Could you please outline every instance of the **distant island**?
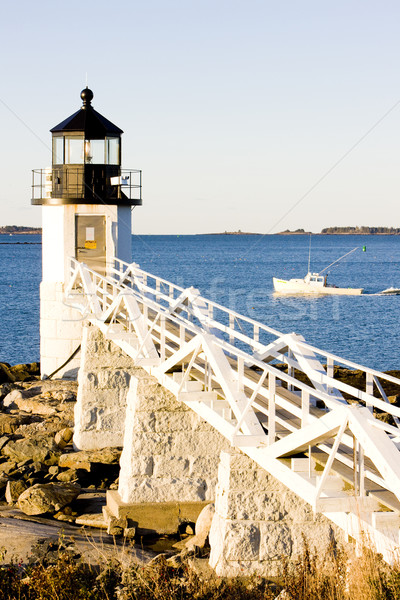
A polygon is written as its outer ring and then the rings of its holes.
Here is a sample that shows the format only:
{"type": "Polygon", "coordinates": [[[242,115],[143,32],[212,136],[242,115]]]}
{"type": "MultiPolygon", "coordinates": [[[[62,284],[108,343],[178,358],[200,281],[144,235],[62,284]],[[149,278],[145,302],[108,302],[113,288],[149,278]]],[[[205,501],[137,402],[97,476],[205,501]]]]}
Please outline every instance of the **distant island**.
{"type": "MultiPolygon", "coordinates": [[[[263,234],[258,233],[248,232],[244,232],[239,229],[238,231],[226,231],[218,233],[213,233],[205,234],[205,235],[261,235],[263,234]]],[[[199,235],[204,235],[203,233],[199,235]]]]}
{"type": "Polygon", "coordinates": [[[287,230],[278,233],[275,235],[311,235],[312,232],[306,231],[303,229],[299,229],[292,231],[287,229],[287,230]]]}
{"type": "Polygon", "coordinates": [[[37,228],[21,226],[11,225],[13,226],[8,226],[0,227],[0,234],[7,234],[11,235],[18,234],[39,234],[43,233],[41,228],[37,228]]]}
{"type": "Polygon", "coordinates": [[[274,235],[311,235],[335,235],[340,234],[363,235],[400,235],[400,228],[386,227],[370,227],[366,226],[356,227],[335,227],[323,228],[319,234],[317,233],[307,232],[303,229],[298,229],[293,231],[287,230],[280,232],[274,235]]]}
{"type": "Polygon", "coordinates": [[[400,228],[386,227],[372,227],[362,226],[360,227],[331,227],[325,228],[321,230],[321,234],[356,234],[367,235],[365,234],[374,235],[400,235],[400,228]]]}

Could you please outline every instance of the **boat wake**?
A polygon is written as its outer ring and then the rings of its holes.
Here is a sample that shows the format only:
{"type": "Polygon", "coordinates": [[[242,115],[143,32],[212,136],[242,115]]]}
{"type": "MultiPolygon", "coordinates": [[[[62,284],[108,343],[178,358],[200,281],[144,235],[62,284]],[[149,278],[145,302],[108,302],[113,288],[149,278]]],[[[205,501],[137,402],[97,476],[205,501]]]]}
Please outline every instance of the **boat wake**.
{"type": "Polygon", "coordinates": [[[390,287],[380,292],[369,294],[363,294],[366,295],[400,295],[400,288],[398,288],[390,287]]]}

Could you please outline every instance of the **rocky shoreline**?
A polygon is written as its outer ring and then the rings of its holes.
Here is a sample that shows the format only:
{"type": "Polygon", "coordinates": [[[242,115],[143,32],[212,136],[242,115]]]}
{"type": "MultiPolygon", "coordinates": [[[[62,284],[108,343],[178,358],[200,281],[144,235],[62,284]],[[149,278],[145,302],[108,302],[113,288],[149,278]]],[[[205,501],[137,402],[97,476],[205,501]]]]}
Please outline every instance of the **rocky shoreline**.
{"type": "Polygon", "coordinates": [[[113,555],[117,544],[137,561],[148,562],[162,551],[169,556],[182,552],[182,548],[173,548],[174,544],[194,533],[194,526],[176,536],[140,539],[140,546],[135,548],[134,529],[128,527],[124,529],[104,521],[103,512],[106,502],[106,489],[116,489],[118,485],[120,449],[108,448],[98,451],[74,451],[72,441],[77,382],[64,380],[40,380],[38,363],[11,366],[0,362],[0,547],[7,551],[2,563],[14,556],[24,561],[31,559],[32,553],[43,552],[50,542],[56,543],[60,535],[73,537],[75,549],[84,555],[87,561],[96,563],[99,558],[98,546],[102,548],[102,553],[113,555]]]}
{"type": "MultiPolygon", "coordinates": [[[[187,524],[173,536],[164,536],[138,540],[131,523],[107,522],[103,515],[106,505],[106,490],[118,488],[120,448],[107,448],[95,451],[75,451],[72,444],[77,382],[66,380],[40,380],[38,363],[11,366],[0,362],[0,546],[8,551],[3,563],[11,556],[17,556],[25,562],[36,552],[42,552],[51,539],[55,543],[61,533],[73,537],[75,550],[83,554],[88,562],[96,562],[98,544],[112,556],[118,544],[137,561],[147,562],[161,552],[171,561],[180,560],[182,556],[207,557],[207,536],[211,514],[200,515],[198,523],[187,524]]],[[[334,377],[365,390],[364,373],[336,367],[334,377]]],[[[400,388],[387,383],[385,391],[391,403],[400,405],[400,388]]],[[[400,371],[389,371],[393,375],[399,377],[400,371]]],[[[378,417],[386,420],[387,414],[381,413],[378,417]]],[[[286,365],[275,365],[284,370],[286,365]]]]}

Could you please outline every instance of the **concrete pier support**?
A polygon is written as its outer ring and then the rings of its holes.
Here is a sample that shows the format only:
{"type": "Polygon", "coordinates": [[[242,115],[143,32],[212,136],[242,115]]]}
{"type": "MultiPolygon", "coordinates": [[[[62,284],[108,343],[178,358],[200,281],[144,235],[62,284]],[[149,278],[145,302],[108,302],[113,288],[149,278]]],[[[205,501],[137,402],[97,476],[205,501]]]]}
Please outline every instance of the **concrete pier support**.
{"type": "Polygon", "coordinates": [[[128,396],[123,447],[118,492],[108,492],[108,509],[115,518],[128,517],[140,531],[176,532],[180,522],[195,521],[203,506],[214,500],[220,451],[229,447],[228,442],[217,432],[194,412],[176,400],[174,396],[143,370],[138,370],[131,378],[128,396]]]}
{"type": "Polygon", "coordinates": [[[228,442],[206,422],[182,403],[178,403],[174,396],[144,371],[132,375],[127,401],[127,407],[119,489],[121,500],[127,503],[182,501],[214,501],[220,450],[229,447],[228,442]]]}
{"type": "Polygon", "coordinates": [[[75,408],[75,429],[73,441],[75,448],[89,450],[110,447],[122,447],[125,427],[126,400],[131,374],[136,372],[132,359],[128,356],[111,341],[106,339],[98,328],[86,323],[82,330],[81,355],[81,364],[78,376],[78,389],[77,402],[75,408]]]}
{"type": "Polygon", "coordinates": [[[311,507],[241,452],[232,449],[228,452],[221,452],[216,493],[215,510],[209,537],[211,547],[210,564],[219,576],[236,576],[254,574],[270,577],[278,577],[282,567],[281,558],[295,559],[302,552],[305,539],[311,550],[317,549],[322,558],[333,541],[344,542],[344,533],[333,525],[327,518],[320,514],[314,515],[311,507]]]}

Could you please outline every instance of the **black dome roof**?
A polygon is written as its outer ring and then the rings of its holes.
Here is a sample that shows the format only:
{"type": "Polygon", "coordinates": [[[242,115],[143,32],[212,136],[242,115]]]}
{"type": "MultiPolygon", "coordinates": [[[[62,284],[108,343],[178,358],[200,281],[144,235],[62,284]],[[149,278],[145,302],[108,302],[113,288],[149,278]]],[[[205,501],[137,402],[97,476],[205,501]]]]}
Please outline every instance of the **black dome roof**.
{"type": "Polygon", "coordinates": [[[102,139],[108,135],[115,136],[119,136],[123,131],[95,110],[91,105],[91,101],[94,95],[92,91],[86,87],[81,93],[81,97],[83,101],[83,106],[79,110],[51,129],[51,133],[66,132],[84,132],[86,139],[102,139]]]}

